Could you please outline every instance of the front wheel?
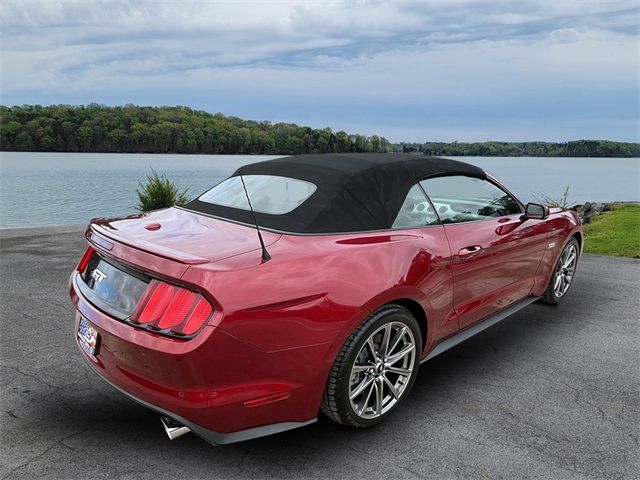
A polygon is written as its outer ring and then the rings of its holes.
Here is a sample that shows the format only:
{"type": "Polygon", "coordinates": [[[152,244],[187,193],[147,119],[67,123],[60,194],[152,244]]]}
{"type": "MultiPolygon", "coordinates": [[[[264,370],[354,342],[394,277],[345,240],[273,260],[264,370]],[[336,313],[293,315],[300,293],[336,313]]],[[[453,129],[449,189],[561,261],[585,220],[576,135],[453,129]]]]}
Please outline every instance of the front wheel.
{"type": "Polygon", "coordinates": [[[568,291],[574,277],[579,256],[579,245],[576,239],[572,238],[567,244],[560,255],[557,262],[543,298],[546,303],[554,305],[558,304],[568,291]]]}
{"type": "Polygon", "coordinates": [[[388,416],[408,394],[416,378],[420,361],[421,343],[421,335],[417,320],[405,309],[396,305],[387,305],[372,313],[346,341],[339,352],[331,370],[321,405],[322,411],[333,420],[342,424],[357,427],[366,427],[376,424],[388,416]]]}

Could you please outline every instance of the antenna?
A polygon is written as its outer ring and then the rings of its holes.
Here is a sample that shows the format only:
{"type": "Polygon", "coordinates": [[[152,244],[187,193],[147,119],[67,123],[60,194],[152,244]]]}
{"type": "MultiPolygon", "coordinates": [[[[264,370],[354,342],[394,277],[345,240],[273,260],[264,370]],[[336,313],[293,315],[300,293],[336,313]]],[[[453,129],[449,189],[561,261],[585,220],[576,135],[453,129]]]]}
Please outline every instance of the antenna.
{"type": "Polygon", "coordinates": [[[249,206],[250,211],[257,231],[258,236],[262,250],[262,257],[263,261],[267,261],[271,259],[271,257],[268,252],[264,243],[264,241],[256,218],[255,213],[252,207],[250,199],[243,177],[241,173],[239,174],[243,187],[249,206]]]}

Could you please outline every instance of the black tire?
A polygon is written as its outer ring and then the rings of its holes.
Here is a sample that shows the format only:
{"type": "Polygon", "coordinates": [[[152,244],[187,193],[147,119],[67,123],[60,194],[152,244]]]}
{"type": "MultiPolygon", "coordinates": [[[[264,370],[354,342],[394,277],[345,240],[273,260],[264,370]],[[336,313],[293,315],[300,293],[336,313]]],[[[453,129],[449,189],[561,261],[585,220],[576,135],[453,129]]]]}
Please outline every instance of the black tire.
{"type": "Polygon", "coordinates": [[[543,302],[551,305],[557,305],[564,297],[572,284],[580,253],[580,247],[578,242],[575,238],[571,238],[567,243],[560,254],[555,265],[548,284],[542,299],[543,302]],[[571,249],[572,247],[575,251],[576,256],[572,274],[568,284],[564,292],[560,294],[556,286],[556,281],[558,273],[561,268],[561,264],[563,260],[565,253],[571,249]]]}
{"type": "MultiPolygon", "coordinates": [[[[409,311],[402,307],[394,304],[390,304],[380,308],[369,315],[362,323],[350,336],[339,351],[331,369],[321,404],[321,411],[333,420],[341,424],[356,427],[368,427],[376,424],[388,417],[409,394],[417,376],[422,348],[422,336],[418,323],[409,311]],[[352,368],[364,349],[368,352],[372,350],[364,345],[371,336],[387,324],[390,332],[395,328],[395,338],[401,337],[405,339],[411,339],[406,330],[403,337],[401,324],[405,325],[411,332],[416,349],[411,370],[411,374],[404,378],[400,395],[388,409],[375,418],[363,418],[353,407],[349,396],[351,385],[351,376],[352,368]]],[[[361,375],[380,377],[376,373],[362,372],[361,375]]],[[[389,371],[383,374],[393,379],[395,374],[389,371]]],[[[409,347],[409,343],[404,343],[405,347],[401,345],[402,349],[409,347]]],[[[387,385],[387,393],[391,396],[391,391],[387,385]]],[[[384,331],[376,334],[383,336],[384,331]]],[[[380,378],[380,382],[384,385],[384,381],[380,378]]],[[[376,393],[379,386],[375,386],[376,393]]],[[[385,387],[381,387],[383,393],[385,387]]],[[[390,349],[389,354],[394,351],[390,349]]]]}

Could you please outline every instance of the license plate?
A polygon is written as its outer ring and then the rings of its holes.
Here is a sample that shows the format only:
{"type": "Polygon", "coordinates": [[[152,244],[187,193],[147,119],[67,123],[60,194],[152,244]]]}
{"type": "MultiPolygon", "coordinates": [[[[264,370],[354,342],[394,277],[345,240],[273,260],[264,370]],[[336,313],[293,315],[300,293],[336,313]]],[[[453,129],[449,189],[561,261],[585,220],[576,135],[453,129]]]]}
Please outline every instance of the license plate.
{"type": "Polygon", "coordinates": [[[95,355],[98,345],[99,339],[99,335],[97,330],[89,324],[89,322],[83,318],[81,318],[79,324],[77,333],[80,345],[89,353],[92,355],[95,355]]]}

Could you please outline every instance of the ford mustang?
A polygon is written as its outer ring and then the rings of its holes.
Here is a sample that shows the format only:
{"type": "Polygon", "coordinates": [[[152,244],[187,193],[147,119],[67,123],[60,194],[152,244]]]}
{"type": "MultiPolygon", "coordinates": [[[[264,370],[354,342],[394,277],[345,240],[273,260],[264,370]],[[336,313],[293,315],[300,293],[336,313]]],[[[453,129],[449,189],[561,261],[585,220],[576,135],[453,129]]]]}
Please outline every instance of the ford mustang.
{"type": "Polygon", "coordinates": [[[574,212],[521,201],[495,178],[476,166],[444,158],[397,154],[335,154],[286,157],[247,165],[186,205],[115,219],[93,219],[85,233],[89,246],[70,279],[70,296],[76,309],[75,336],[84,358],[97,374],[132,399],[158,412],[170,439],[191,431],[215,445],[262,436],[310,424],[322,413],[338,423],[366,428],[390,416],[409,394],[421,364],[537,300],[552,304],[562,301],[572,282],[584,240],[580,220],[574,212]]]}

